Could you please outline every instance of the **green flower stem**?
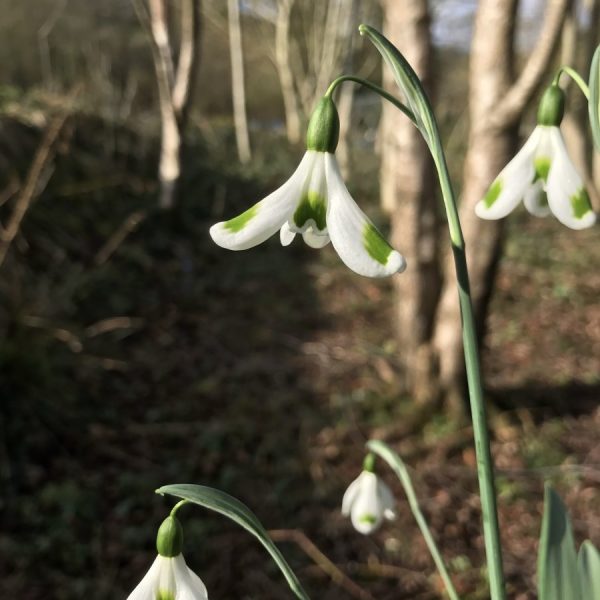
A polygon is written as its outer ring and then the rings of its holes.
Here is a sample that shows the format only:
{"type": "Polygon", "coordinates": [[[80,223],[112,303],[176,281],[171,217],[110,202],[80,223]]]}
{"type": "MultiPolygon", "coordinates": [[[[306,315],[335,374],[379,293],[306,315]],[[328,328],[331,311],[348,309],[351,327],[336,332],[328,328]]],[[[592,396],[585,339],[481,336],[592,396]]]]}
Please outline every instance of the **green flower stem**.
{"type": "Polygon", "coordinates": [[[432,153],[438,174],[448,221],[451,243],[457,278],[458,292],[462,323],[462,334],[474,437],[483,521],[483,527],[491,596],[492,600],[505,600],[505,592],[501,547],[494,480],[493,465],[491,454],[485,404],[483,396],[479,355],[475,322],[471,296],[464,241],[459,219],[456,201],[445,158],[438,133],[435,137],[436,143],[436,151],[432,153]]]}
{"type": "Polygon", "coordinates": [[[561,75],[564,73],[570,76],[570,77],[578,86],[588,101],[589,101],[590,95],[589,87],[588,86],[579,73],[572,68],[568,66],[561,66],[558,70],[553,80],[553,84],[558,85],[561,75]]]}
{"type": "Polygon", "coordinates": [[[184,499],[176,503],[172,509],[170,513],[170,517],[175,517],[178,510],[183,506],[188,503],[189,503],[189,501],[184,499]]]}
{"type": "Polygon", "coordinates": [[[448,595],[451,600],[459,600],[459,597],[454,587],[441,555],[425,519],[422,513],[407,469],[401,458],[384,443],[376,440],[372,440],[367,443],[368,449],[385,460],[398,477],[404,489],[412,512],[425,540],[431,555],[447,590],[448,595]]]}
{"type": "Polygon", "coordinates": [[[337,86],[346,81],[357,83],[373,91],[390,102],[400,110],[416,125],[417,123],[415,116],[412,111],[408,108],[399,100],[394,96],[375,84],[362,78],[348,75],[342,75],[334,80],[327,89],[325,96],[330,98],[337,86]]]}

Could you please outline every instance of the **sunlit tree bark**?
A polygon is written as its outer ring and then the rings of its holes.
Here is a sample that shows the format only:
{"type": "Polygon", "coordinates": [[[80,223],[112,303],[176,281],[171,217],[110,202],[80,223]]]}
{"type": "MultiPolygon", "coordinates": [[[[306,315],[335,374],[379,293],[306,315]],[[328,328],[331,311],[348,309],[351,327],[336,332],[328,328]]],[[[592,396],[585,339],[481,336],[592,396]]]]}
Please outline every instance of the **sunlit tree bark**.
{"type": "MultiPolygon", "coordinates": [[[[429,151],[419,132],[405,116],[388,103],[384,103],[381,125],[382,160],[381,165],[381,198],[384,209],[390,214],[392,225],[392,241],[406,255],[410,268],[394,281],[397,333],[404,368],[405,386],[415,399],[425,402],[432,400],[437,394],[430,347],[431,325],[440,287],[436,199],[433,189],[434,176],[429,151]]],[[[384,2],[384,33],[405,55],[427,88],[431,86],[431,42],[429,32],[430,19],[427,0],[407,0],[400,3],[393,0],[384,2]]],[[[384,69],[385,86],[395,93],[393,80],[388,69],[384,69]]]]}
{"type": "Polygon", "coordinates": [[[241,25],[239,9],[239,0],[228,0],[228,24],[231,65],[231,84],[233,103],[234,123],[238,156],[241,163],[247,163],[251,157],[251,153],[247,120],[244,69],[242,39],[241,25]]]}

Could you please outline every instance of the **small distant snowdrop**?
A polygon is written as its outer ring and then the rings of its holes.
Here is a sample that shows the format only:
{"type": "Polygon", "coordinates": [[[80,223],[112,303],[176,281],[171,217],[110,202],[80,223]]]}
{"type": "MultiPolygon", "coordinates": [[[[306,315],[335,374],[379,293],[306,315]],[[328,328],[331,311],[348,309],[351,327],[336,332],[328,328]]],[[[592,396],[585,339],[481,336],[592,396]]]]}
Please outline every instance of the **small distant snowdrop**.
{"type": "Polygon", "coordinates": [[[380,527],[384,519],[392,520],[396,518],[395,505],[395,500],[388,486],[371,470],[363,470],[359,476],[350,484],[344,495],[342,505],[342,514],[350,517],[352,524],[357,531],[366,535],[374,532],[380,527]]]}

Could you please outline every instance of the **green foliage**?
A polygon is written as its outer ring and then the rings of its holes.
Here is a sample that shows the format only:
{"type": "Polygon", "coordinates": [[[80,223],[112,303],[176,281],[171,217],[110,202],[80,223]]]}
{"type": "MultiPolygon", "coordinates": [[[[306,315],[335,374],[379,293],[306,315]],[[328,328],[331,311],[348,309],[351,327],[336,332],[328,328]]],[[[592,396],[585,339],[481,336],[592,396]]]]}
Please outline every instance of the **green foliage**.
{"type": "Polygon", "coordinates": [[[283,574],[287,581],[290,588],[299,599],[308,600],[308,596],[302,587],[296,576],[279,550],[275,545],[258,519],[250,509],[237,499],[219,490],[205,486],[190,484],[176,484],[164,486],[155,491],[160,494],[169,494],[214,511],[230,519],[245,529],[258,539],[268,552],[283,574]]]}
{"type": "Polygon", "coordinates": [[[588,82],[590,95],[588,103],[590,122],[594,144],[597,151],[600,152],[600,44],[594,54],[590,68],[589,83],[588,82]]]}
{"type": "Polygon", "coordinates": [[[577,556],[571,525],[567,509],[558,495],[548,484],[545,489],[544,510],[538,558],[538,580],[539,600],[597,600],[600,596],[600,554],[589,540],[583,543],[577,556]]]}

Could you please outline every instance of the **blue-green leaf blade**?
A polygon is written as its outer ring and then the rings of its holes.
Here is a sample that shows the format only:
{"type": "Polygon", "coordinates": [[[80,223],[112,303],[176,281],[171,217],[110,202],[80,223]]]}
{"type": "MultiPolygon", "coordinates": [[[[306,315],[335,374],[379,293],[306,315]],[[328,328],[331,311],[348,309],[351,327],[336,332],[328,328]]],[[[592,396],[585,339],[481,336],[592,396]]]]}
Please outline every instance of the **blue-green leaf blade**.
{"type": "Polygon", "coordinates": [[[591,63],[589,79],[589,90],[590,94],[588,103],[590,123],[594,145],[597,151],[600,152],[600,44],[596,49],[591,63]]]}
{"type": "Polygon", "coordinates": [[[302,587],[298,579],[279,550],[269,536],[266,530],[251,510],[236,498],[226,493],[211,487],[193,484],[173,484],[160,487],[156,492],[163,495],[168,494],[191,502],[218,513],[230,519],[251,533],[266,549],[283,574],[290,588],[299,599],[306,600],[310,599],[302,587]]]}
{"type": "Polygon", "coordinates": [[[588,539],[582,545],[579,551],[578,558],[578,564],[579,576],[581,584],[582,600],[596,600],[600,599],[600,553],[588,539]]]}
{"type": "Polygon", "coordinates": [[[538,561],[538,586],[539,600],[582,600],[575,545],[568,513],[562,501],[558,495],[548,484],[545,489],[544,506],[538,561]]]}
{"type": "Polygon", "coordinates": [[[399,50],[384,36],[375,29],[362,23],[359,27],[360,35],[366,35],[375,46],[392,71],[395,81],[403,93],[410,109],[416,117],[417,125],[429,146],[432,147],[435,137],[435,124],[431,105],[419,79],[409,63],[399,50]]]}

